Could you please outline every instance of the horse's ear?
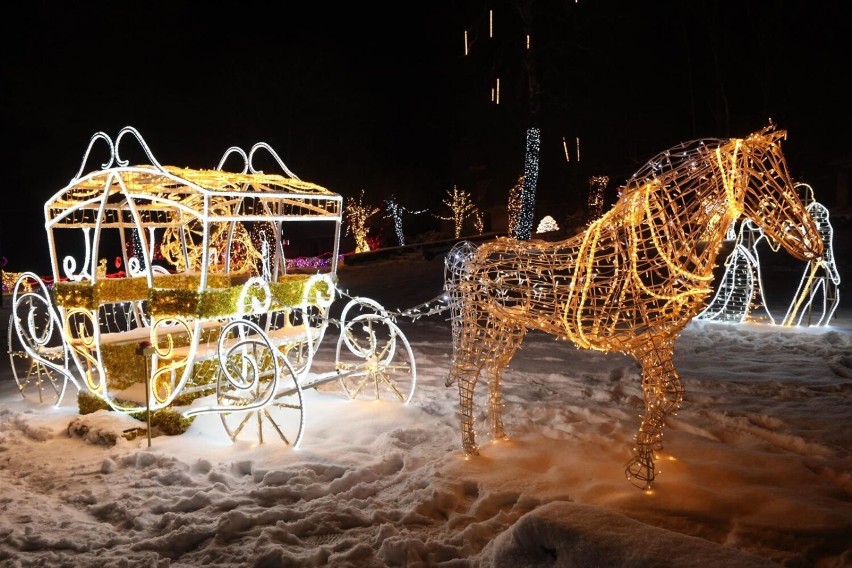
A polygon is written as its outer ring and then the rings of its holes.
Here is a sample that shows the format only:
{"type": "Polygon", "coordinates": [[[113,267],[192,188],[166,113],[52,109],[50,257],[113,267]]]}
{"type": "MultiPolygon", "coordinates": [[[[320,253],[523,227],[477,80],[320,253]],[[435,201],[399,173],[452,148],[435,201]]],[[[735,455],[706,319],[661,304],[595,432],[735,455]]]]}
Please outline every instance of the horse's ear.
{"type": "Polygon", "coordinates": [[[782,129],[778,129],[774,123],[771,123],[750,137],[750,138],[754,137],[767,138],[772,142],[786,139],[787,131],[782,129]]]}
{"type": "Polygon", "coordinates": [[[784,140],[786,140],[787,135],[787,131],[782,129],[778,129],[773,132],[772,133],[771,137],[773,141],[784,140]]]}

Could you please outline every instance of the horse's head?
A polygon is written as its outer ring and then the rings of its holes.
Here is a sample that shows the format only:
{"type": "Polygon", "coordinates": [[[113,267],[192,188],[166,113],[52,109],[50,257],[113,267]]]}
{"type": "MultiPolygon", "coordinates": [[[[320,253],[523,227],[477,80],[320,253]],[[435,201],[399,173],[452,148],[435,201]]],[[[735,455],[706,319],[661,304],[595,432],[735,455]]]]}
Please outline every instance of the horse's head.
{"type": "Polygon", "coordinates": [[[736,202],[737,210],[760,227],[768,238],[784,247],[787,252],[798,259],[808,261],[823,254],[823,243],[817,225],[800,199],[796,186],[791,179],[780,143],[786,136],[786,131],[776,130],[771,126],[742,140],[733,140],[727,144],[732,157],[729,162],[720,157],[720,167],[730,167],[726,177],[733,188],[733,194],[728,197],[736,202]]]}

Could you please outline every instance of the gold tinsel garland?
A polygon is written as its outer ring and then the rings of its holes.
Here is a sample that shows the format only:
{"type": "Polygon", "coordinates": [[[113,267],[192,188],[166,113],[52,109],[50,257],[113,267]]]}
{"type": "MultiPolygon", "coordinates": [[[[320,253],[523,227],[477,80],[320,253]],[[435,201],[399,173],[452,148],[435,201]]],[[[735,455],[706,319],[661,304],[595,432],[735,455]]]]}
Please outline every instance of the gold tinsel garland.
{"type": "MultiPolygon", "coordinates": [[[[106,278],[92,283],[88,281],[58,282],[53,287],[54,302],[59,306],[67,308],[85,308],[91,310],[102,304],[148,300],[150,294],[147,278],[143,276],[126,278],[106,278]]],[[[185,289],[199,288],[200,283],[200,274],[163,274],[153,276],[154,288],[185,289]]],[[[231,286],[231,279],[228,275],[210,274],[208,278],[208,287],[217,288],[224,288],[231,286]]]]}
{"type": "MultiPolygon", "coordinates": [[[[195,275],[172,274],[154,276],[154,288],[148,288],[146,277],[140,277],[100,280],[93,285],[88,282],[61,282],[54,285],[53,293],[56,304],[65,308],[82,308],[93,310],[101,304],[150,300],[152,316],[161,319],[174,316],[193,317],[205,320],[231,316],[241,313],[238,305],[243,286],[231,286],[231,279],[226,275],[209,275],[207,289],[199,291],[199,277],[195,275]]],[[[276,311],[300,305],[310,276],[303,274],[281,276],[278,282],[269,283],[272,302],[269,311],[276,311]]],[[[308,298],[320,297],[321,301],[330,300],[333,292],[328,282],[316,279],[308,293],[308,298]]],[[[247,293],[247,300],[253,298],[262,299],[263,292],[260,287],[251,287],[247,293]]]]}
{"type": "MultiPolygon", "coordinates": [[[[136,383],[144,383],[147,379],[147,374],[144,358],[138,355],[139,341],[101,344],[101,356],[107,379],[107,387],[108,391],[124,390],[136,383]]],[[[189,386],[206,383],[212,375],[210,367],[219,362],[211,360],[195,363],[189,386]]],[[[218,340],[220,329],[216,327],[208,329],[202,329],[199,344],[214,343],[218,340]]],[[[170,333],[174,348],[189,346],[189,336],[185,333],[170,333]]],[[[182,366],[175,372],[182,373],[182,366]]]]}
{"type": "MultiPolygon", "coordinates": [[[[153,317],[158,321],[174,317],[191,318],[206,321],[237,316],[249,310],[252,299],[262,301],[266,292],[259,286],[246,288],[242,285],[230,286],[231,279],[226,275],[211,275],[208,279],[208,288],[199,291],[199,275],[174,274],[154,276],[155,286],[168,284],[174,288],[147,288],[147,278],[141,277],[102,280],[92,284],[86,281],[57,283],[53,291],[56,303],[66,308],[83,308],[93,311],[101,304],[147,300],[153,317]]],[[[334,292],[332,281],[303,274],[279,276],[279,281],[268,283],[270,298],[269,312],[278,311],[302,305],[303,299],[308,298],[308,303],[330,303],[334,292]]],[[[147,379],[144,359],[137,355],[138,341],[100,343],[102,361],[108,380],[107,390],[122,390],[147,379]]],[[[209,381],[216,369],[216,361],[196,362],[191,384],[203,384],[209,381]]],[[[217,327],[202,330],[199,344],[217,342],[220,329],[217,327]]],[[[174,348],[189,346],[190,338],[186,333],[171,333],[174,348]]]]}
{"type": "MultiPolygon", "coordinates": [[[[263,300],[264,292],[261,287],[250,287],[246,290],[241,286],[232,286],[227,288],[208,288],[202,291],[181,289],[152,289],[149,295],[153,317],[158,319],[179,316],[208,320],[238,315],[246,311],[252,299],[263,300]],[[246,291],[243,300],[244,306],[240,306],[240,298],[246,291]]],[[[311,281],[309,275],[296,274],[283,276],[279,281],[268,283],[271,301],[268,311],[273,312],[301,305],[306,292],[305,286],[312,282],[307,294],[308,298],[319,297],[322,302],[330,300],[333,292],[328,282],[324,280],[311,281]]]]}

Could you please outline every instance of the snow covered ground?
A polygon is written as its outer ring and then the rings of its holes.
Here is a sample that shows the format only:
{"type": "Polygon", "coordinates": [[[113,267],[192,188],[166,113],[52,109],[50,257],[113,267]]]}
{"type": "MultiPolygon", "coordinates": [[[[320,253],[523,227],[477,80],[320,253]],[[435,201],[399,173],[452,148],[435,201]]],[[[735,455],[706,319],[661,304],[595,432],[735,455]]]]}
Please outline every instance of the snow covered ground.
{"type": "MultiPolygon", "coordinates": [[[[73,394],[58,408],[19,396],[6,363],[0,363],[0,566],[46,566],[530,566],[737,566],[842,567],[852,563],[852,312],[847,301],[829,327],[796,329],[758,324],[692,323],[677,341],[674,361],[687,389],[683,405],[668,425],[654,490],[643,492],[626,481],[623,469],[642,410],[639,368],[625,356],[580,350],[542,334],[530,333],[505,375],[505,423],[512,440],[484,444],[480,457],[465,459],[461,450],[456,388],[444,386],[452,348],[447,314],[398,322],[413,346],[417,362],[417,388],[410,404],[348,401],[334,388],[306,392],[306,433],[299,450],[230,442],[218,418],[200,416],[183,436],[155,436],[149,449],[145,437],[105,446],[68,434],[68,424],[79,417],[73,394]]],[[[440,294],[443,261],[410,254],[341,268],[341,288],[375,298],[392,310],[410,307],[440,294]]],[[[119,432],[140,423],[112,412],[101,411],[81,418],[91,431],[119,432]]],[[[328,339],[317,357],[332,358],[333,340],[328,339]]],[[[484,403],[487,389],[481,383],[475,399],[484,403]]]]}

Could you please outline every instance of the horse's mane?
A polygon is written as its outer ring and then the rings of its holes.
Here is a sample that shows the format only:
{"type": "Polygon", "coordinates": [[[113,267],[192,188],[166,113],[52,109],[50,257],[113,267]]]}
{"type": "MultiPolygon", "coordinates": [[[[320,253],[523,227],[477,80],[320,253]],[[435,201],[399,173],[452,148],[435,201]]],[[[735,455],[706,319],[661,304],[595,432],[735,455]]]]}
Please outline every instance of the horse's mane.
{"type": "Polygon", "coordinates": [[[728,139],[718,138],[703,138],[681,143],[657,154],[627,180],[620,190],[621,195],[645,186],[654,180],[663,177],[684,167],[688,167],[689,163],[698,160],[703,162],[709,153],[728,142],[728,139]]]}

